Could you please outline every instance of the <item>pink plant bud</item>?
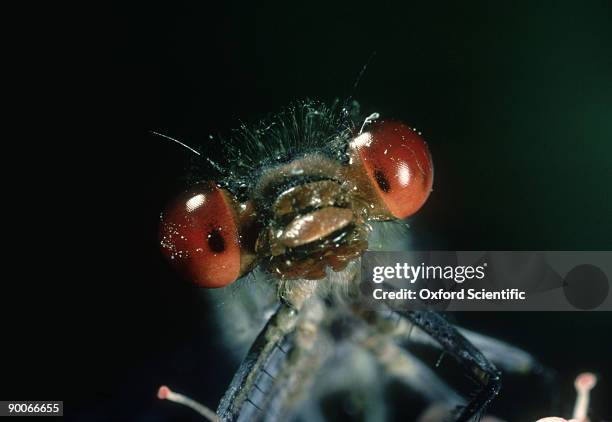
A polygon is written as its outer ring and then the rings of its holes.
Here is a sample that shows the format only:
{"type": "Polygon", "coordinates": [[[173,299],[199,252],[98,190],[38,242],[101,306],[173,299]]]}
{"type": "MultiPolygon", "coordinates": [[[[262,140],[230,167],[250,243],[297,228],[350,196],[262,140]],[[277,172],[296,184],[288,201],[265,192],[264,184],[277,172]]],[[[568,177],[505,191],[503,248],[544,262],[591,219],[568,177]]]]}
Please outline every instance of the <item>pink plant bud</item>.
{"type": "Polygon", "coordinates": [[[577,398],[572,419],[568,420],[558,417],[548,417],[540,419],[535,422],[590,422],[590,421],[587,415],[588,411],[590,390],[596,385],[597,377],[591,373],[580,373],[575,380],[575,388],[577,392],[577,398]]]}
{"type": "Polygon", "coordinates": [[[596,385],[597,377],[591,373],[583,373],[578,375],[574,383],[577,394],[576,404],[575,405],[573,414],[573,418],[579,422],[589,422],[587,414],[588,413],[590,390],[596,385]]]}

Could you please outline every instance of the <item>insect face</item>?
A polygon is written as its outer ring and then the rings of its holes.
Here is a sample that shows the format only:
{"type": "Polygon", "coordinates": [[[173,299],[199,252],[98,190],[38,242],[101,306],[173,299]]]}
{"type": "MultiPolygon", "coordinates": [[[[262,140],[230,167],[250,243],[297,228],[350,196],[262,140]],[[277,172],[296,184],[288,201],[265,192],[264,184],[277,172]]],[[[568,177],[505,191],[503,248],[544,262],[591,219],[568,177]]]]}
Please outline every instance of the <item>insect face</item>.
{"type": "Polygon", "coordinates": [[[431,190],[433,178],[433,167],[426,143],[415,131],[400,123],[392,121],[382,121],[346,140],[344,147],[344,160],[332,158],[316,151],[306,152],[287,162],[264,168],[259,171],[245,200],[240,201],[236,195],[212,182],[201,183],[182,195],[162,214],[161,243],[165,255],[189,278],[204,287],[221,287],[233,282],[259,264],[268,272],[282,279],[323,279],[328,267],[335,271],[341,271],[367,248],[368,221],[399,219],[412,215],[423,205],[431,190]]]}

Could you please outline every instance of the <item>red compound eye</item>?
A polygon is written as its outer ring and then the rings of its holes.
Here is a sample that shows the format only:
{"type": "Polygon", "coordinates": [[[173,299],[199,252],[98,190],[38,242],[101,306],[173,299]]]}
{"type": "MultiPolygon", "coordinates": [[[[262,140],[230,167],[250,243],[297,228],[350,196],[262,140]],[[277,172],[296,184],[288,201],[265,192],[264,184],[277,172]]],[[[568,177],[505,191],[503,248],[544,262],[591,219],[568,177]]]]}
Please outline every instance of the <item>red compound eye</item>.
{"type": "Polygon", "coordinates": [[[391,214],[397,218],[405,218],[415,213],[424,203],[428,197],[432,187],[433,179],[433,165],[427,145],[421,136],[416,132],[402,123],[391,121],[382,121],[358,136],[353,140],[352,145],[357,151],[368,175],[371,183],[391,214]]]}
{"type": "Polygon", "coordinates": [[[240,249],[237,224],[231,201],[224,190],[218,188],[216,184],[210,182],[202,184],[179,196],[161,216],[160,241],[162,250],[168,259],[198,285],[209,288],[223,287],[235,281],[240,275],[240,249]]]}

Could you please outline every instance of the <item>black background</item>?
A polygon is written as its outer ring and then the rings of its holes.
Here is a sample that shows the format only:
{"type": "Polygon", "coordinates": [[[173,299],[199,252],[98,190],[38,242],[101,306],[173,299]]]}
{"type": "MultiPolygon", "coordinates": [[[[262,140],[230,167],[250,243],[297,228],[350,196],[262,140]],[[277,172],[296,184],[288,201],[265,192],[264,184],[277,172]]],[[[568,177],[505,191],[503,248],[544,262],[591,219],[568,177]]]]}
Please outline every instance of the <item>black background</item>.
{"type": "MultiPolygon", "coordinates": [[[[375,111],[398,118],[420,129],[429,142],[436,168],[434,193],[410,226],[416,249],[462,250],[611,250],[612,180],[612,6],[603,0],[583,3],[547,2],[536,3],[430,2],[339,4],[306,2],[260,6],[231,3],[133,6],[104,4],[46,9],[34,42],[39,52],[24,85],[36,91],[28,109],[34,117],[20,130],[30,162],[18,175],[18,212],[26,218],[24,234],[13,244],[19,259],[10,263],[17,271],[2,298],[16,306],[3,317],[13,340],[3,344],[2,398],[65,400],[66,414],[80,420],[175,420],[192,416],[154,398],[157,387],[167,382],[214,408],[234,370],[211,331],[204,302],[194,288],[179,280],[162,259],[157,247],[157,220],[163,205],[186,186],[183,179],[189,158],[184,150],[147,132],[156,129],[196,146],[211,134],[226,133],[240,121],[252,121],[306,96],[327,101],[354,95],[366,114],[375,111]],[[355,91],[352,84],[368,59],[369,65],[355,91]],[[19,288],[14,299],[9,293],[12,286],[19,288]]],[[[527,349],[561,374],[563,416],[569,416],[573,404],[572,379],[581,370],[592,370],[602,376],[593,401],[594,416],[612,418],[606,397],[612,389],[611,318],[607,313],[456,314],[457,321],[527,349]]],[[[529,417],[544,416],[527,396],[509,386],[491,410],[503,416],[523,405],[530,410],[529,417]]]]}

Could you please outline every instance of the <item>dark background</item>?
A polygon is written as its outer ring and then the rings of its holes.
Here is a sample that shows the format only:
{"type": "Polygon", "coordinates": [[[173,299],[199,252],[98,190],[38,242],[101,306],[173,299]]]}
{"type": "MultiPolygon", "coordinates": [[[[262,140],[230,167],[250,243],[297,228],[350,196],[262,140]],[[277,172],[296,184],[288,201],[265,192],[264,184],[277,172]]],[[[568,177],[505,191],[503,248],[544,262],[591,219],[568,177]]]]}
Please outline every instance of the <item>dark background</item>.
{"type": "MultiPolygon", "coordinates": [[[[211,134],[225,134],[241,120],[250,122],[304,97],[327,101],[354,95],[366,114],[375,111],[401,119],[421,130],[430,144],[436,170],[433,195],[410,225],[416,248],[462,250],[612,250],[612,163],[612,7],[610,2],[442,2],[304,3],[258,6],[233,3],[134,6],[105,4],[58,7],[43,12],[35,39],[35,64],[25,85],[35,89],[29,110],[35,117],[21,131],[30,162],[16,179],[23,182],[18,211],[27,217],[28,234],[20,237],[18,260],[11,263],[21,276],[8,283],[4,299],[16,306],[4,316],[13,340],[4,344],[1,385],[3,399],[64,399],[67,415],[80,420],[174,420],[191,418],[190,412],[155,400],[156,387],[166,383],[214,407],[232,376],[233,364],[227,360],[209,324],[206,304],[194,288],[179,280],[162,259],[157,247],[157,220],[163,205],[182,189],[189,156],[184,150],[147,132],[155,129],[196,146],[211,134]],[[357,88],[352,88],[358,74],[375,51],[357,88]]],[[[611,317],[608,313],[564,313],[460,314],[456,321],[524,348],[561,373],[563,416],[569,416],[573,405],[572,379],[581,370],[591,370],[602,375],[593,403],[595,418],[612,418],[607,397],[612,389],[611,317]]],[[[529,396],[509,387],[491,409],[501,416],[516,415],[516,407],[534,408],[529,396]]]]}

